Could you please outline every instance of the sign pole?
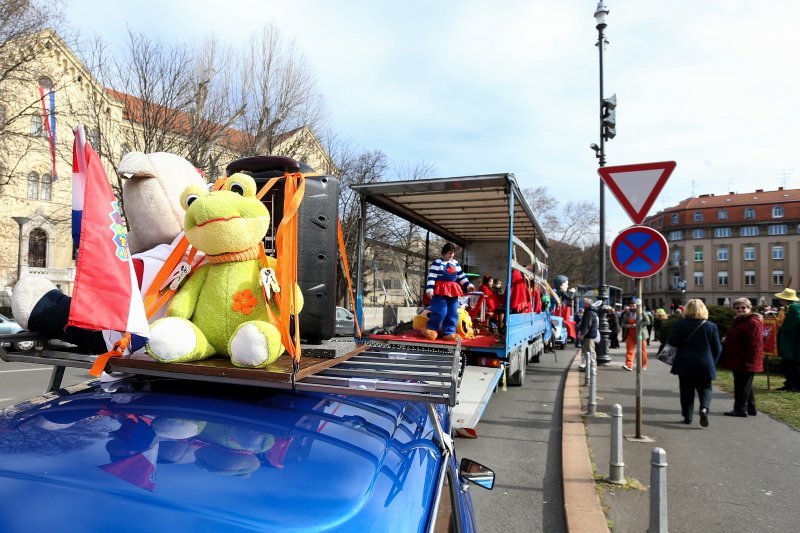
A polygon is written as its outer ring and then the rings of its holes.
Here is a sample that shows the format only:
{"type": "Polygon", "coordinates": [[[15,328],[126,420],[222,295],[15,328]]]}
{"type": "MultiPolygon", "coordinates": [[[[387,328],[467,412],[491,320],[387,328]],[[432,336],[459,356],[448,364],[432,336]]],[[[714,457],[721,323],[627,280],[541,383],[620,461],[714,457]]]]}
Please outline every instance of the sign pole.
{"type": "Polygon", "coordinates": [[[636,429],[635,438],[642,439],[642,394],[643,390],[642,377],[642,357],[643,359],[642,349],[643,333],[642,320],[644,309],[642,304],[643,290],[643,278],[637,278],[637,313],[636,336],[636,429]]]}

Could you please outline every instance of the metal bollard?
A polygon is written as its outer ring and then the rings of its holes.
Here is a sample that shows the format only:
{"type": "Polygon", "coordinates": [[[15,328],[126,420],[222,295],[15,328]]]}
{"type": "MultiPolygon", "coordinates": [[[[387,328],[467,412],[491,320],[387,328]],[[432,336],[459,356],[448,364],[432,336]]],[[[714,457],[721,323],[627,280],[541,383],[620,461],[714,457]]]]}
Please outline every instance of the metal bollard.
{"type": "Polygon", "coordinates": [[[597,380],[595,364],[590,353],[588,357],[586,372],[589,379],[589,397],[588,414],[592,415],[596,414],[596,408],[597,404],[596,397],[596,382],[597,380]]]}
{"type": "MultiPolygon", "coordinates": [[[[587,355],[587,360],[586,365],[584,369],[585,373],[584,380],[584,384],[585,386],[589,386],[590,382],[590,375],[592,368],[592,364],[591,357],[587,355]]],[[[583,354],[580,355],[583,357],[583,354]]]]}
{"type": "Polygon", "coordinates": [[[668,529],[667,490],[666,452],[661,448],[656,447],[652,450],[651,459],[650,494],[650,516],[648,533],[667,533],[668,529]]]}
{"type": "Polygon", "coordinates": [[[614,404],[612,408],[611,435],[611,440],[609,470],[609,475],[608,482],[616,484],[625,484],[623,453],[623,433],[622,408],[620,404],[614,404]]]}

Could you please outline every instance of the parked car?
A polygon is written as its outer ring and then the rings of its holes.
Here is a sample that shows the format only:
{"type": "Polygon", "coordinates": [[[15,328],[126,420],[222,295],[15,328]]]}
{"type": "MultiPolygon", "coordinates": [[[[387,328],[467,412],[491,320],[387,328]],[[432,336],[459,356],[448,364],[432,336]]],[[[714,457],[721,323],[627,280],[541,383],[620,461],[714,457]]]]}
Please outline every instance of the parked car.
{"type": "MultiPolygon", "coordinates": [[[[16,321],[1,314],[0,315],[0,334],[12,334],[21,332],[23,329],[16,321]]],[[[19,351],[32,349],[35,343],[34,341],[18,341],[20,342],[4,343],[4,346],[11,346],[13,350],[19,351]]]]}
{"type": "Polygon", "coordinates": [[[491,489],[495,473],[469,459],[457,463],[451,441],[440,429],[449,427],[447,406],[370,397],[303,392],[188,380],[130,376],[115,382],[94,380],[5,408],[0,414],[0,491],[8,501],[0,507],[2,531],[287,531],[475,531],[474,513],[467,480],[491,489]]]}
{"type": "Polygon", "coordinates": [[[553,349],[565,349],[568,339],[568,334],[563,322],[563,318],[559,316],[552,316],[550,317],[552,337],[551,338],[551,344],[553,349]]]}
{"type": "Polygon", "coordinates": [[[353,336],[354,332],[354,315],[346,309],[342,307],[336,307],[336,317],[335,334],[338,336],[353,336]]]}

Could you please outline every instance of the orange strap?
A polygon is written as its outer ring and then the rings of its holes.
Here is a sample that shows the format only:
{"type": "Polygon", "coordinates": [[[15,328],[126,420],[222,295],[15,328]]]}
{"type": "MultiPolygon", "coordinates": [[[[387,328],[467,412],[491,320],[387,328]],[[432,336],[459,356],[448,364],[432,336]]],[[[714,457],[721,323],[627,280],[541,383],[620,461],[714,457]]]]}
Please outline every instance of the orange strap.
{"type": "Polygon", "coordinates": [[[282,329],[281,333],[284,344],[295,362],[299,362],[300,356],[300,344],[299,319],[295,321],[294,338],[292,340],[288,327],[289,319],[295,298],[295,289],[297,281],[297,247],[298,213],[299,206],[303,198],[305,187],[304,177],[299,173],[285,173],[285,180],[283,216],[278,228],[276,238],[276,249],[279,268],[276,273],[280,287],[283,293],[279,302],[279,309],[282,319],[281,323],[282,329]]]}
{"type": "Polygon", "coordinates": [[[361,335],[360,327],[355,307],[355,298],[350,276],[345,244],[343,236],[343,232],[341,223],[341,219],[337,219],[337,229],[339,248],[342,258],[344,273],[348,286],[351,302],[351,308],[353,312],[355,329],[356,329],[356,335],[359,339],[361,335]]]}
{"type": "Polygon", "coordinates": [[[109,359],[113,357],[121,357],[129,344],[131,339],[130,333],[125,333],[124,336],[115,343],[110,351],[98,355],[89,372],[89,374],[95,377],[99,377],[104,370],[109,359]]]}

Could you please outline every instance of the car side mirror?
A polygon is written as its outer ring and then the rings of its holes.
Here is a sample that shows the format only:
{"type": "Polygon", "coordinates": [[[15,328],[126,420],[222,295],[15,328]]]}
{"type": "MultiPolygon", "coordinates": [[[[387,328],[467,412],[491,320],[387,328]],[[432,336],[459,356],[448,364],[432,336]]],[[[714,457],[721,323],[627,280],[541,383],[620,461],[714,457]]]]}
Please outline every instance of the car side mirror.
{"type": "Polygon", "coordinates": [[[488,490],[492,490],[495,482],[495,472],[481,464],[469,459],[465,458],[461,460],[460,466],[461,476],[466,480],[488,490]]]}

